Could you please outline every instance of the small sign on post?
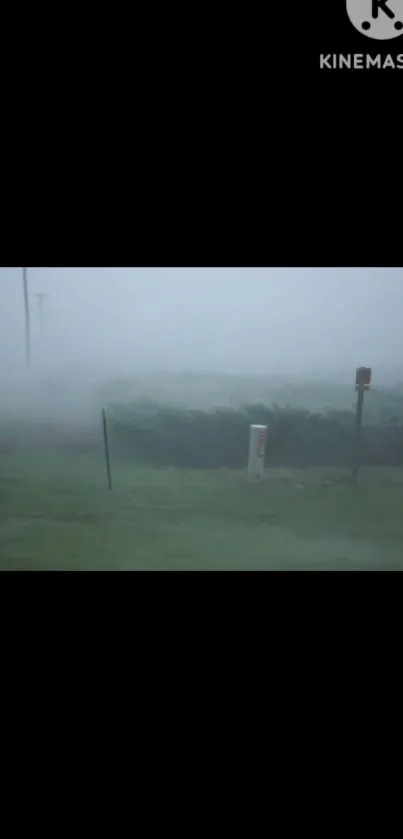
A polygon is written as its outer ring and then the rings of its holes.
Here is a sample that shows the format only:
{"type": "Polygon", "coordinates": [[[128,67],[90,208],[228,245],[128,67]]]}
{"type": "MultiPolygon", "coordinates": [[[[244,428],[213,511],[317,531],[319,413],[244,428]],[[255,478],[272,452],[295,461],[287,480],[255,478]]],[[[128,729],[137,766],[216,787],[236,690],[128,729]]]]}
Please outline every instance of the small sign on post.
{"type": "Polygon", "coordinates": [[[370,389],[372,372],[372,368],[361,367],[356,369],[356,391],[362,389],[365,391],[370,389]]]}
{"type": "Polygon", "coordinates": [[[364,393],[369,390],[371,385],[372,369],[365,367],[359,367],[356,371],[356,384],[355,389],[358,394],[357,401],[353,460],[353,464],[352,477],[354,482],[357,482],[358,475],[358,471],[360,463],[362,435],[362,422],[364,399],[364,393]]]}

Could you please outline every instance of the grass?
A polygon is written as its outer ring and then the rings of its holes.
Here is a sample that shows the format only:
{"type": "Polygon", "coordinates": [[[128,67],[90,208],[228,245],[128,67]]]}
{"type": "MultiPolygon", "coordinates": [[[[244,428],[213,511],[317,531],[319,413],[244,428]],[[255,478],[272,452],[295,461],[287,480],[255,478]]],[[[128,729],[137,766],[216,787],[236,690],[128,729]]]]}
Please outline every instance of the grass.
{"type": "Polygon", "coordinates": [[[0,456],[0,570],[312,570],[382,570],[403,569],[403,470],[363,470],[361,484],[353,488],[343,470],[272,470],[261,485],[250,484],[244,473],[230,470],[215,471],[139,468],[132,464],[114,466],[114,491],[107,491],[103,463],[92,456],[76,455],[70,457],[15,454],[0,456]]]}

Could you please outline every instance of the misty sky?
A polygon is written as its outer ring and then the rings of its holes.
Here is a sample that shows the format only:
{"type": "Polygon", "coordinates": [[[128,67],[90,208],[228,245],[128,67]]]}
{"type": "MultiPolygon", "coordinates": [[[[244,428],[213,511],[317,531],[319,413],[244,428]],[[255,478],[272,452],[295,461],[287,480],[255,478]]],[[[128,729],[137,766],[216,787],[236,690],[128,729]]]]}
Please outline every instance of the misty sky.
{"type": "MultiPolygon", "coordinates": [[[[31,304],[33,361],[38,370],[49,372],[89,371],[101,375],[127,374],[155,370],[218,370],[231,373],[285,374],[289,375],[334,374],[361,365],[403,371],[403,269],[331,268],[28,268],[31,304]],[[45,335],[40,334],[38,304],[34,294],[45,291],[50,295],[45,304],[45,335]]],[[[24,314],[22,288],[22,268],[0,268],[0,375],[19,375],[24,369],[24,314]]]]}

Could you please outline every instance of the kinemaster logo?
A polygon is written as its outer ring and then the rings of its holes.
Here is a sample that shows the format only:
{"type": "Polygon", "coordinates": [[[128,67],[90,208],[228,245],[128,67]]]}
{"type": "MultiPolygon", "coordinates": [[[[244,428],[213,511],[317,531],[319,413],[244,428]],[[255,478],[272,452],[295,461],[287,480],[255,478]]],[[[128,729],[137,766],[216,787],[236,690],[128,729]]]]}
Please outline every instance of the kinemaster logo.
{"type": "Polygon", "coordinates": [[[346,0],[346,17],[359,34],[356,41],[368,44],[368,39],[372,40],[373,50],[366,52],[320,54],[320,70],[403,70],[403,0],[346,0]],[[375,52],[375,42],[381,42],[388,47],[388,51],[375,52]],[[392,41],[396,41],[396,50],[392,45],[392,41]],[[388,41],[391,45],[390,50],[388,41]]]}

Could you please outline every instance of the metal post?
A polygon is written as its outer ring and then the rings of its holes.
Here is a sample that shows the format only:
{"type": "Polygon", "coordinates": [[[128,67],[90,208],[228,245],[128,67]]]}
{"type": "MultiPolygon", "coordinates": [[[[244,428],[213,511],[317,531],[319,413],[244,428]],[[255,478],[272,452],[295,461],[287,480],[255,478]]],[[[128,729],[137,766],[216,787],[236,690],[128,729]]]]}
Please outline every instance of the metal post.
{"type": "Polygon", "coordinates": [[[107,426],[106,411],[104,407],[102,410],[102,418],[103,432],[104,446],[106,466],[107,473],[108,485],[109,490],[113,489],[112,488],[111,468],[110,463],[110,457],[107,426]]]}
{"type": "Polygon", "coordinates": [[[358,471],[360,463],[362,436],[362,422],[364,398],[365,389],[363,385],[361,385],[358,390],[355,430],[354,451],[353,466],[352,477],[354,482],[357,482],[358,476],[358,471]]]}
{"type": "Polygon", "coordinates": [[[28,289],[27,272],[27,268],[23,266],[23,292],[24,296],[25,316],[25,338],[26,360],[27,368],[30,369],[31,359],[31,352],[30,329],[30,321],[29,300],[28,289]]]}

